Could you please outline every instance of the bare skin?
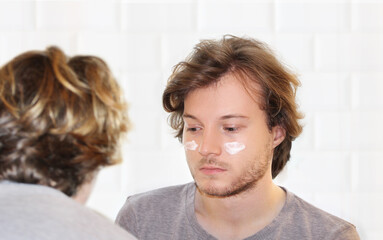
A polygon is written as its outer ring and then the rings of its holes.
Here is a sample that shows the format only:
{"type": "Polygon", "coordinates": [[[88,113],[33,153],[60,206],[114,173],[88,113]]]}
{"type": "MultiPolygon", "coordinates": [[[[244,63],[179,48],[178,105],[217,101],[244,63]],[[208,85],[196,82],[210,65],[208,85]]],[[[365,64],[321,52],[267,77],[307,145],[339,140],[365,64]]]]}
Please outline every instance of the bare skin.
{"type": "Polygon", "coordinates": [[[93,174],[92,179],[87,181],[80,186],[78,188],[77,192],[73,197],[72,195],[72,199],[79,203],[83,205],[85,205],[94,187],[96,180],[98,172],[94,173],[93,174]]]}

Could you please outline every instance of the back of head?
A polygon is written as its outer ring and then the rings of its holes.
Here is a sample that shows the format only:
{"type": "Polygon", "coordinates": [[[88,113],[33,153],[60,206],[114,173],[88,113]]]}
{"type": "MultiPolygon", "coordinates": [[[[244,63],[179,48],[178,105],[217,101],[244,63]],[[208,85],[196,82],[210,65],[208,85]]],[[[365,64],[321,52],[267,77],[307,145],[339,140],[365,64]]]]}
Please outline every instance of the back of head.
{"type": "Polygon", "coordinates": [[[118,85],[104,61],[98,57],[90,56],[76,56],[68,59],[58,47],[51,47],[44,51],[32,51],[21,54],[3,66],[0,70],[0,180],[4,180],[45,185],[58,189],[69,196],[73,196],[82,184],[92,179],[94,174],[100,167],[115,164],[121,160],[119,149],[120,138],[128,129],[128,119],[126,113],[126,106],[118,85]]]}
{"type": "Polygon", "coordinates": [[[166,111],[171,113],[169,120],[172,128],[176,130],[176,137],[182,140],[184,123],[182,117],[184,109],[184,101],[187,95],[195,89],[207,87],[218,82],[226,74],[234,74],[243,83],[250,95],[255,96],[260,96],[261,101],[260,106],[266,113],[267,117],[267,123],[270,129],[278,125],[284,128],[286,132],[286,136],[283,142],[274,149],[272,168],[272,177],[276,177],[286,164],[290,157],[291,143],[301,133],[302,128],[298,121],[303,116],[299,113],[295,98],[296,89],[299,85],[299,82],[295,75],[293,74],[278,61],[270,49],[263,43],[253,39],[230,36],[225,36],[219,40],[205,40],[197,44],[193,52],[186,60],[176,65],[172,75],[169,79],[168,84],[163,94],[163,105],[166,111]],[[258,84],[263,91],[261,92],[255,90],[254,84],[258,84]]]}

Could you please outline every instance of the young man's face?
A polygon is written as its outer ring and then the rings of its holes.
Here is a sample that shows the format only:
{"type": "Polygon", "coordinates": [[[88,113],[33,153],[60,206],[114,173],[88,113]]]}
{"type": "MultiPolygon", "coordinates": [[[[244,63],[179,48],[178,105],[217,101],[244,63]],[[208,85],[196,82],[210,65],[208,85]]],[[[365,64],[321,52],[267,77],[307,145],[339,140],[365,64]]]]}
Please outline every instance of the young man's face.
{"type": "Polygon", "coordinates": [[[184,125],[183,140],[188,164],[193,177],[200,191],[208,195],[224,197],[234,195],[252,188],[261,179],[266,177],[271,179],[271,165],[273,149],[282,141],[285,135],[283,129],[277,126],[270,131],[267,125],[266,114],[259,107],[258,95],[251,97],[242,84],[233,75],[227,74],[216,85],[212,85],[206,88],[197,89],[188,94],[184,103],[184,125]]]}

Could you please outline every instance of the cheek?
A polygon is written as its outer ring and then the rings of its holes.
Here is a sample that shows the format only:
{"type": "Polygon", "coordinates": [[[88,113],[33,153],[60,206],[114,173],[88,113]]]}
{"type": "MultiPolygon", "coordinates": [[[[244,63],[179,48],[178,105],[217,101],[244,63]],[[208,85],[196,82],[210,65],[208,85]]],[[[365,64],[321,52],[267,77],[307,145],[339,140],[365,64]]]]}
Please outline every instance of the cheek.
{"type": "Polygon", "coordinates": [[[198,150],[198,145],[195,141],[191,140],[193,141],[185,142],[184,145],[185,154],[187,165],[188,163],[189,168],[192,172],[193,173],[195,168],[200,160],[201,158],[201,157],[198,150]]]}
{"type": "Polygon", "coordinates": [[[183,143],[184,147],[186,151],[196,151],[197,147],[198,149],[198,145],[193,139],[192,141],[188,141],[183,143]]]}
{"type": "Polygon", "coordinates": [[[246,148],[245,144],[240,142],[226,142],[228,143],[224,143],[224,148],[227,153],[231,155],[234,155],[242,151],[246,148]]]}

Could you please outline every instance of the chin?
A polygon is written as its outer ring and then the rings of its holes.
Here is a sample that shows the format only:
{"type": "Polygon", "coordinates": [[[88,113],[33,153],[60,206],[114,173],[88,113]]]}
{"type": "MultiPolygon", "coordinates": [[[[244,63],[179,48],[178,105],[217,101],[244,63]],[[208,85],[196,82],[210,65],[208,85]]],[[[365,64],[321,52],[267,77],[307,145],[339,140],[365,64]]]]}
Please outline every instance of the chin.
{"type": "Polygon", "coordinates": [[[204,194],[213,197],[229,197],[234,196],[247,191],[255,187],[257,183],[253,181],[245,183],[220,184],[209,182],[211,183],[207,183],[202,181],[198,182],[196,180],[196,185],[199,191],[204,194]]]}
{"type": "Polygon", "coordinates": [[[199,191],[205,195],[211,196],[214,197],[225,197],[230,196],[231,190],[230,186],[225,186],[225,184],[210,183],[202,182],[204,181],[200,182],[196,182],[196,185],[199,191]]]}

